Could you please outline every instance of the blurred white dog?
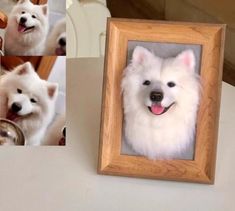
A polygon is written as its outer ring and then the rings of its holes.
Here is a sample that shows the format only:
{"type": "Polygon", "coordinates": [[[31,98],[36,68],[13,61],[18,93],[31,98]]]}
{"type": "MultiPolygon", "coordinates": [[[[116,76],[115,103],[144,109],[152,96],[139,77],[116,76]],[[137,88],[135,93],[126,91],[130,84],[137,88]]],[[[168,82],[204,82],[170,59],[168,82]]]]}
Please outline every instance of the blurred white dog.
{"type": "Polygon", "coordinates": [[[56,23],[49,35],[47,40],[46,45],[45,55],[58,55],[63,56],[61,55],[66,55],[66,22],[65,18],[63,18],[56,23]]]}

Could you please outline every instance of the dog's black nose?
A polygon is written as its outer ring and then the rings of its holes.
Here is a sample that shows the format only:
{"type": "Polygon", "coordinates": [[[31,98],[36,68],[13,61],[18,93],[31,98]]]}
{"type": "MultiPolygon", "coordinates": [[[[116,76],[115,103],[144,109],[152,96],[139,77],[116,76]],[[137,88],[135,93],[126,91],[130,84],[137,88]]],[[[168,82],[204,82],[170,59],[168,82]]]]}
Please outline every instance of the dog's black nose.
{"type": "Polygon", "coordinates": [[[59,44],[63,47],[64,46],[66,46],[66,39],[64,38],[60,38],[59,40],[59,44]]]}
{"type": "Polygon", "coordinates": [[[11,107],[11,110],[16,113],[22,109],[22,108],[21,104],[17,103],[13,103],[11,107]]]}
{"type": "Polygon", "coordinates": [[[161,102],[163,98],[163,93],[158,91],[152,91],[150,94],[150,100],[153,102],[161,102]]]}
{"type": "Polygon", "coordinates": [[[23,24],[27,21],[27,18],[23,17],[20,18],[20,23],[23,24]]]}

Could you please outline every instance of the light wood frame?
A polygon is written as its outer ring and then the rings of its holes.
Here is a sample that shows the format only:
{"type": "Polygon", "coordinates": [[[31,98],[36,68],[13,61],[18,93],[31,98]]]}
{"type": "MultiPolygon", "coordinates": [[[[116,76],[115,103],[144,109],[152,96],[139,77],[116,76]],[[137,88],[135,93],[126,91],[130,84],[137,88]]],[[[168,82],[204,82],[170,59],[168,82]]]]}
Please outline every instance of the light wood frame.
{"type": "Polygon", "coordinates": [[[209,24],[189,23],[175,22],[153,21],[137,20],[119,19],[109,18],[107,26],[107,32],[106,51],[105,66],[103,86],[103,93],[101,123],[99,155],[98,173],[102,174],[170,180],[214,184],[214,179],[219,118],[221,87],[224,44],[225,30],[225,25],[221,24],[209,24]],[[126,66],[128,41],[139,41],[188,44],[197,44],[202,46],[201,64],[200,73],[203,84],[203,93],[198,113],[195,150],[194,160],[159,160],[153,161],[141,156],[133,156],[121,154],[122,125],[123,119],[122,98],[120,85],[123,71],[126,66]]]}
{"type": "Polygon", "coordinates": [[[57,58],[57,56],[43,56],[37,69],[37,72],[41,79],[47,80],[50,74],[51,70],[53,67],[57,58]]]}

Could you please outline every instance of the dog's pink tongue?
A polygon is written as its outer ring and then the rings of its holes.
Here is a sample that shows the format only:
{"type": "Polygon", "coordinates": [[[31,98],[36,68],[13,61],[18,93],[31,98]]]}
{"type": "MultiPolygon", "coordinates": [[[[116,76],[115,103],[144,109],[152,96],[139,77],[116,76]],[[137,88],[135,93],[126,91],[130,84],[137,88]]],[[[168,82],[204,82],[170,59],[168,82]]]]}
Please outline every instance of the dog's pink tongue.
{"type": "Polygon", "coordinates": [[[7,119],[12,121],[16,121],[16,119],[20,116],[10,111],[7,113],[7,118],[6,116],[7,119]]]}
{"type": "Polygon", "coordinates": [[[157,115],[161,114],[162,112],[163,114],[164,109],[165,108],[160,105],[153,104],[151,107],[152,114],[153,113],[157,115]]]}
{"type": "Polygon", "coordinates": [[[26,28],[25,26],[19,25],[18,28],[19,33],[20,32],[24,32],[26,28]]]}

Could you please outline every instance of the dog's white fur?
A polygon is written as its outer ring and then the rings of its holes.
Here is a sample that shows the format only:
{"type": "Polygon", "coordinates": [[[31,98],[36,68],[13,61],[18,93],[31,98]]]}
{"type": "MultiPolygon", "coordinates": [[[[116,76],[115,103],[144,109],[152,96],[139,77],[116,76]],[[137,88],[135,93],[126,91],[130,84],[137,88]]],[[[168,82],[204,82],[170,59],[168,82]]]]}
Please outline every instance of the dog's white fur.
{"type": "Polygon", "coordinates": [[[186,50],[182,52],[174,58],[161,59],[143,47],[137,46],[134,50],[131,63],[126,67],[121,86],[123,91],[125,127],[125,138],[134,151],[141,155],[148,157],[150,159],[180,159],[188,148],[194,146],[196,119],[200,96],[200,80],[198,75],[195,70],[195,57],[192,50],[186,50]],[[167,107],[173,104],[168,111],[159,115],[154,115],[147,107],[151,107],[150,92],[155,89],[162,89],[164,96],[160,106],[167,107]],[[167,85],[168,82],[173,82],[176,84],[173,88],[167,85]],[[142,84],[148,79],[151,83],[147,86],[142,84]]]}
{"type": "Polygon", "coordinates": [[[42,142],[42,145],[59,145],[59,142],[60,140],[63,136],[62,131],[65,126],[65,114],[61,114],[55,119],[48,129],[44,139],[42,142]]]}
{"type": "Polygon", "coordinates": [[[10,14],[6,30],[5,37],[5,42],[4,47],[5,55],[42,55],[45,49],[45,43],[48,31],[48,25],[49,27],[48,18],[48,8],[47,4],[43,5],[35,5],[30,2],[30,0],[19,0],[17,4],[13,8],[10,14]],[[28,19],[25,23],[27,27],[33,27],[35,28],[25,32],[20,32],[19,29],[20,18],[22,17],[28,19]]]}
{"type": "MultiPolygon", "coordinates": [[[[1,89],[0,92],[0,118],[4,118],[6,117],[7,105],[7,100],[5,92],[1,92],[1,89]]],[[[1,65],[0,67],[0,84],[1,86],[1,82],[4,74],[5,74],[5,70],[1,65]]]]}
{"type": "Polygon", "coordinates": [[[59,43],[60,38],[61,39],[64,39],[66,43],[66,20],[67,19],[63,18],[57,22],[53,28],[51,32],[50,32],[46,42],[46,46],[45,55],[66,55],[66,44],[65,46],[61,46],[59,43]]]}
{"type": "Polygon", "coordinates": [[[17,103],[21,105],[22,109],[16,113],[19,117],[13,120],[17,123],[24,133],[26,141],[26,145],[40,145],[45,134],[46,130],[48,126],[51,122],[54,115],[55,106],[55,102],[57,97],[58,91],[58,84],[48,82],[39,78],[39,77],[30,63],[28,62],[18,66],[14,70],[7,73],[1,77],[0,84],[0,96],[4,99],[5,105],[3,105],[5,109],[5,115],[2,110],[2,117],[7,117],[9,112],[12,112],[12,107],[13,103],[17,103]]]}

